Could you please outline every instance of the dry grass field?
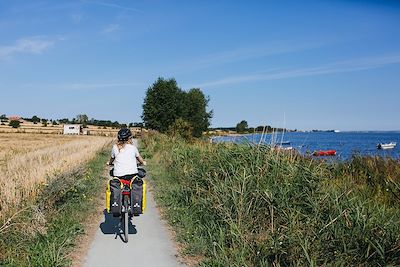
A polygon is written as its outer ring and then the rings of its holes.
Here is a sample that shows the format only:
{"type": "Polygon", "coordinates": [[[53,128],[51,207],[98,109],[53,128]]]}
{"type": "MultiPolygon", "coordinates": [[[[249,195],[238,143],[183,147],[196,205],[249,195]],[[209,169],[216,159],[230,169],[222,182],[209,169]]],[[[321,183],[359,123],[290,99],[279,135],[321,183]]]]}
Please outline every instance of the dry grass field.
{"type": "Polygon", "coordinates": [[[50,179],[58,174],[68,171],[86,162],[94,156],[96,152],[109,145],[113,138],[111,137],[89,136],[70,136],[46,134],[1,133],[0,134],[0,220],[16,210],[21,202],[25,200],[33,199],[38,193],[39,186],[47,183],[50,179]]]}

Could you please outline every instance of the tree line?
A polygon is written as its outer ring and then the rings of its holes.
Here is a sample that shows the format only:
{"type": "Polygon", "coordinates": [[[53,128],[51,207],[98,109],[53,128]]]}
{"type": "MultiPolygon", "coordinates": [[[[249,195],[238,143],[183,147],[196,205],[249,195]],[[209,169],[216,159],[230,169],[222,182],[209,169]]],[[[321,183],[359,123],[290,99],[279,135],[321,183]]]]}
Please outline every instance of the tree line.
{"type": "MultiPolygon", "coordinates": [[[[88,125],[102,127],[120,128],[133,127],[143,127],[143,122],[133,122],[128,124],[122,123],[117,122],[119,121],[103,120],[99,120],[92,118],[90,120],[86,114],[78,114],[77,116],[71,119],[67,118],[57,119],[53,119],[41,118],[36,115],[29,118],[22,118],[23,120],[31,122],[35,124],[41,124],[45,127],[49,125],[70,124],[82,124],[83,127],[87,127],[88,125]]],[[[0,116],[0,123],[5,126],[7,122],[9,126],[15,128],[20,127],[21,122],[18,120],[11,120],[11,122],[5,113],[0,116]]]]}
{"type": "MultiPolygon", "coordinates": [[[[230,130],[234,130],[238,133],[244,133],[263,132],[268,133],[277,132],[288,131],[292,131],[285,128],[276,128],[269,125],[253,127],[248,127],[248,124],[246,120],[243,120],[237,124],[235,128],[227,128],[230,130]]],[[[293,130],[296,131],[298,130],[293,130]]]]}

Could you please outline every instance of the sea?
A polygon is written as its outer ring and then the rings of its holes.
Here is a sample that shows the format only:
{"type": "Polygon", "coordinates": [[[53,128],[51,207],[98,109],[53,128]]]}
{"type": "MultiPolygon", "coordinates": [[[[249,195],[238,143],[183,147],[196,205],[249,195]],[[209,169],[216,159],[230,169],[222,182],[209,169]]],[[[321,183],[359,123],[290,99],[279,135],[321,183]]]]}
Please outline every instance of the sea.
{"type": "Polygon", "coordinates": [[[302,154],[306,154],[321,150],[337,150],[337,155],[333,157],[339,160],[349,160],[354,154],[388,157],[396,159],[400,159],[400,131],[392,132],[382,132],[374,131],[372,132],[285,132],[282,139],[282,133],[263,135],[258,133],[233,136],[219,136],[211,137],[212,142],[223,142],[242,143],[259,144],[261,139],[263,139],[260,143],[271,144],[271,139],[275,139],[275,144],[280,144],[281,141],[291,143],[283,146],[290,146],[297,150],[302,154]],[[377,143],[388,143],[391,142],[397,142],[396,148],[385,150],[377,149],[377,143]]]}

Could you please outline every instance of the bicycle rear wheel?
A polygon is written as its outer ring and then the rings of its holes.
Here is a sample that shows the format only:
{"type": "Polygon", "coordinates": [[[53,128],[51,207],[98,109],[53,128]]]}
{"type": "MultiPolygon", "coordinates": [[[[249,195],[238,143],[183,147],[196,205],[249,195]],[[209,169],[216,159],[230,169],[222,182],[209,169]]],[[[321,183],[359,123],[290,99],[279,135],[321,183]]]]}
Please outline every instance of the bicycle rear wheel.
{"type": "Polygon", "coordinates": [[[129,205],[128,201],[128,197],[126,196],[124,196],[124,202],[125,210],[123,219],[124,221],[124,238],[126,243],[128,242],[129,228],[129,222],[128,205],[129,205]]]}
{"type": "Polygon", "coordinates": [[[126,244],[128,242],[129,228],[129,219],[128,212],[125,212],[124,215],[124,236],[126,244]]]}

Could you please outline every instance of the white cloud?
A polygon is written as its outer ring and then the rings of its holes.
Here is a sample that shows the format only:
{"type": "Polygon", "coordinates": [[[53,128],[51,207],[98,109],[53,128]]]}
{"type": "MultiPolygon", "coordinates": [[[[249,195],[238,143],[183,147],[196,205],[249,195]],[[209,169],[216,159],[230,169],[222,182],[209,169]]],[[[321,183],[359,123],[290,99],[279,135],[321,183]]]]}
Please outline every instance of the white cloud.
{"type": "Polygon", "coordinates": [[[49,40],[41,37],[26,37],[28,38],[23,38],[16,41],[15,44],[7,46],[0,46],[0,60],[3,59],[11,57],[16,54],[22,53],[31,54],[41,54],[48,49],[53,46],[55,42],[53,40],[49,40]]]}
{"type": "Polygon", "coordinates": [[[107,25],[103,30],[102,33],[105,33],[106,34],[118,31],[120,29],[120,25],[118,24],[111,24],[107,25]]]}
{"type": "Polygon", "coordinates": [[[93,2],[93,4],[97,4],[103,6],[119,9],[125,10],[128,11],[138,12],[142,13],[142,11],[138,9],[133,8],[119,5],[118,4],[102,2],[93,2]]]}
{"type": "Polygon", "coordinates": [[[196,58],[191,59],[190,61],[184,63],[177,67],[177,72],[207,68],[213,66],[221,65],[253,59],[259,59],[259,58],[271,56],[296,52],[314,48],[322,46],[327,43],[318,42],[302,43],[297,43],[294,45],[283,42],[268,42],[270,43],[259,44],[241,47],[234,49],[213,53],[196,58]]]}
{"type": "Polygon", "coordinates": [[[344,61],[313,67],[283,70],[273,70],[261,73],[226,77],[218,80],[206,82],[192,86],[195,87],[217,87],[222,85],[235,84],[248,81],[258,81],[277,80],[298,77],[313,76],[327,74],[340,73],[358,71],[382,67],[391,64],[400,64],[400,55],[393,55],[391,56],[384,56],[372,58],[366,58],[344,61]]]}

